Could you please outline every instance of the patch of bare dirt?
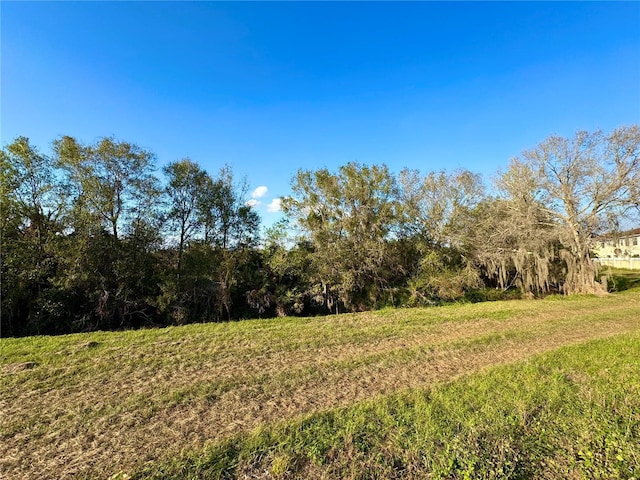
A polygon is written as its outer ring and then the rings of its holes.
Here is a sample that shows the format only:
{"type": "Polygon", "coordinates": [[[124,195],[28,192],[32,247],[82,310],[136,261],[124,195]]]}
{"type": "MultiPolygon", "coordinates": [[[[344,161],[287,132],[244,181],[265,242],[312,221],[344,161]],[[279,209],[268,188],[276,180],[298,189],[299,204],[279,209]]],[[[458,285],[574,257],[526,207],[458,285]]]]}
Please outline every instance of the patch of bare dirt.
{"type": "Polygon", "coordinates": [[[38,363],[31,361],[26,362],[6,364],[2,366],[2,372],[10,374],[32,369],[36,367],[38,363]]]}

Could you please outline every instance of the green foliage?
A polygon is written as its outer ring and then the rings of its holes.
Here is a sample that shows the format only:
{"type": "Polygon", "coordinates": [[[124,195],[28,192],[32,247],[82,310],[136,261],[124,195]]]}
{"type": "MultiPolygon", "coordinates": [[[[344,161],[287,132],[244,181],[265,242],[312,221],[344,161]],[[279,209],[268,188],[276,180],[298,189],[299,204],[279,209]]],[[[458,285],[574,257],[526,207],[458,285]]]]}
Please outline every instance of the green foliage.
{"type": "Polygon", "coordinates": [[[168,182],[166,188],[168,206],[166,227],[170,236],[174,237],[177,248],[167,252],[171,262],[167,267],[158,304],[164,317],[172,324],[180,324],[203,321],[227,320],[244,316],[248,309],[246,297],[259,280],[251,278],[255,269],[257,233],[259,218],[256,212],[245,204],[244,195],[245,185],[235,183],[231,169],[227,167],[222,168],[216,178],[212,177],[191,160],[185,159],[168,165],[164,170],[168,182]]]}
{"type": "MultiPolygon", "coordinates": [[[[309,313],[322,304],[322,299],[313,294],[312,276],[310,272],[313,252],[313,246],[308,242],[303,241],[295,243],[288,237],[286,224],[281,223],[274,226],[268,231],[263,252],[264,266],[264,284],[261,290],[261,301],[256,301],[251,307],[260,310],[260,314],[271,311],[278,316],[296,315],[304,312],[309,313]]],[[[253,295],[253,291],[249,294],[253,295]]]]}
{"type": "MultiPolygon", "coordinates": [[[[283,199],[284,223],[261,242],[258,234],[260,218],[247,199],[247,182],[237,181],[227,165],[212,176],[189,158],[165,165],[163,186],[155,174],[155,154],[134,144],[106,137],[87,145],[68,135],[54,140],[52,156],[41,153],[24,137],[18,137],[0,151],[0,251],[1,336],[13,336],[239,319],[251,317],[353,312],[391,306],[417,306],[500,297],[515,288],[528,297],[556,293],[593,293],[605,288],[597,282],[589,254],[590,237],[603,229],[615,227],[615,218],[628,218],[638,202],[640,132],[636,126],[615,129],[611,134],[579,132],[573,140],[552,136],[514,161],[498,181],[500,198],[487,198],[480,176],[468,171],[422,173],[406,169],[395,176],[386,166],[349,163],[332,172],[326,169],[299,171],[293,180],[291,197],[283,199]]],[[[634,281],[610,278],[609,289],[627,289],[634,281]]]]}
{"type": "Polygon", "coordinates": [[[325,169],[298,172],[293,184],[293,196],[284,200],[283,208],[290,218],[295,219],[312,247],[310,273],[312,291],[319,284],[326,310],[342,308],[354,311],[390,305],[424,305],[459,299],[468,291],[483,286],[478,271],[462,250],[473,218],[473,210],[484,194],[479,176],[467,171],[431,173],[423,177],[416,171],[405,170],[396,177],[384,166],[370,167],[349,163],[334,174],[325,169]]]}
{"type": "Polygon", "coordinates": [[[52,160],[38,152],[25,137],[19,137],[2,151],[2,193],[1,197],[2,219],[1,269],[2,281],[2,330],[10,335],[19,335],[25,332],[37,332],[51,330],[53,321],[50,309],[54,295],[42,295],[51,287],[51,279],[57,268],[56,254],[63,226],[60,220],[64,213],[64,200],[61,190],[50,180],[54,172],[52,160]]]}
{"type": "Polygon", "coordinates": [[[147,218],[158,194],[155,186],[157,179],[152,175],[154,155],[128,142],[119,142],[111,138],[104,138],[92,145],[82,145],[73,137],[65,136],[53,142],[58,164],[67,174],[68,186],[76,193],[72,200],[76,215],[81,215],[89,228],[94,231],[104,227],[117,239],[123,228],[128,229],[138,220],[147,218]]]}
{"type": "Polygon", "coordinates": [[[221,168],[218,177],[212,178],[194,162],[184,160],[170,164],[164,170],[168,182],[162,190],[154,173],[154,155],[134,144],[105,137],[92,144],[83,144],[68,135],[54,141],[53,156],[42,155],[23,136],[6,146],[0,154],[2,189],[0,198],[2,215],[1,287],[2,291],[2,336],[139,327],[139,326],[237,318],[251,314],[245,294],[263,281],[253,273],[261,269],[256,243],[259,217],[245,202],[246,186],[235,183],[230,167],[221,168]]]}
{"type": "Polygon", "coordinates": [[[483,284],[477,272],[465,264],[463,257],[456,250],[443,248],[438,251],[434,250],[427,254],[420,260],[419,267],[415,275],[408,282],[411,294],[409,305],[426,305],[446,301],[452,301],[462,298],[469,292],[482,288],[483,284]]]}
{"type": "Polygon", "coordinates": [[[205,177],[204,186],[198,197],[198,212],[200,221],[204,228],[204,242],[223,249],[231,249],[245,245],[252,246],[256,243],[259,223],[260,219],[256,212],[246,203],[245,195],[247,189],[246,182],[235,183],[232,170],[228,165],[220,169],[217,178],[205,177]]]}
{"type": "Polygon", "coordinates": [[[350,310],[359,310],[371,308],[389,287],[390,273],[395,269],[389,254],[388,241],[397,221],[397,204],[394,195],[396,182],[385,165],[369,167],[350,162],[334,174],[325,169],[314,171],[299,171],[293,182],[293,196],[283,200],[283,210],[304,229],[312,246],[311,261],[312,282],[322,286],[323,303],[328,310],[339,310],[341,306],[350,310]]]}
{"type": "Polygon", "coordinates": [[[167,179],[165,190],[168,202],[168,209],[166,213],[167,225],[171,232],[177,233],[178,241],[177,275],[181,274],[183,252],[191,240],[195,238],[203,226],[199,220],[200,212],[199,207],[202,202],[202,196],[205,187],[210,179],[207,173],[194,162],[187,159],[168,164],[163,170],[167,179]]]}

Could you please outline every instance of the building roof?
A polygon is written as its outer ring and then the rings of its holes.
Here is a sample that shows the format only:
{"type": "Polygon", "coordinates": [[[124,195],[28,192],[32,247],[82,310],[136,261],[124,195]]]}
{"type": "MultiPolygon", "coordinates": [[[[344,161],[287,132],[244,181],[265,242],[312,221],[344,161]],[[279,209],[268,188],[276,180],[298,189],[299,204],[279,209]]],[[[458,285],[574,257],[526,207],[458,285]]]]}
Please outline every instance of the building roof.
{"type": "Polygon", "coordinates": [[[627,237],[636,236],[640,235],[640,228],[636,228],[634,229],[622,232],[612,232],[601,235],[595,238],[598,239],[617,239],[627,237]]]}

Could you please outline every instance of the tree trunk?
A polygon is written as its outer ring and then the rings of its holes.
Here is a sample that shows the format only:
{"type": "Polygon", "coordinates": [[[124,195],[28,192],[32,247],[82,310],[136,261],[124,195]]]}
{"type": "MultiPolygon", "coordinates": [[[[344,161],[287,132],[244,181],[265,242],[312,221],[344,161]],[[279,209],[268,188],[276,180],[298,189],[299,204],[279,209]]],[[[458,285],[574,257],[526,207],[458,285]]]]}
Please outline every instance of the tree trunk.
{"type": "Polygon", "coordinates": [[[590,257],[588,249],[579,247],[577,252],[566,252],[563,258],[567,266],[567,275],[565,284],[563,288],[565,294],[601,294],[606,293],[601,284],[596,281],[596,274],[594,265],[590,257]]]}

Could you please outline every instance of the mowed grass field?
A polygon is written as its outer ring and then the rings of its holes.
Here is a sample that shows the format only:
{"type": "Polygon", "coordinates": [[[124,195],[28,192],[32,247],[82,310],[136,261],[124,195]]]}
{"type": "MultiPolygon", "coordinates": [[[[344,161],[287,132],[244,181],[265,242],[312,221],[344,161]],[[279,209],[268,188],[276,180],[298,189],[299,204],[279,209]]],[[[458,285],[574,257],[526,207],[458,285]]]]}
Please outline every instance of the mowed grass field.
{"type": "Polygon", "coordinates": [[[640,290],[636,288],[602,297],[580,296],[456,305],[423,309],[400,309],[325,317],[272,319],[143,330],[0,340],[0,478],[410,478],[640,478],[640,290]]]}

